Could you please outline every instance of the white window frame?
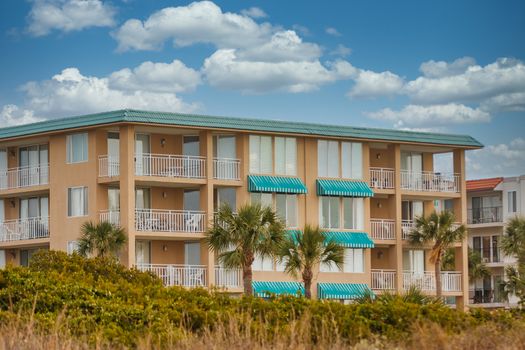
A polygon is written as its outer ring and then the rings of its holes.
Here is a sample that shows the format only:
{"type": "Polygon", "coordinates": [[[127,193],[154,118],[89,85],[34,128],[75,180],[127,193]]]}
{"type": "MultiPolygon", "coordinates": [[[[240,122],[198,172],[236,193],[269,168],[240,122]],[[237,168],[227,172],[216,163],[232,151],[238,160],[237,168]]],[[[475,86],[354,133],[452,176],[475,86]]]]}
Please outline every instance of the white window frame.
{"type": "Polygon", "coordinates": [[[363,248],[345,248],[343,270],[343,272],[348,273],[364,273],[365,267],[365,252],[363,248]]]}
{"type": "Polygon", "coordinates": [[[280,175],[285,175],[296,176],[297,172],[297,143],[296,138],[292,137],[274,137],[274,151],[275,155],[274,168],[275,174],[280,175]]]}
{"type": "Polygon", "coordinates": [[[67,254],[71,255],[72,254],[75,252],[78,252],[78,241],[76,240],[69,240],[67,243],[67,254]]]}
{"type": "MultiPolygon", "coordinates": [[[[349,197],[325,196],[319,196],[319,224],[321,228],[330,230],[331,229],[356,230],[364,230],[364,202],[363,198],[350,198],[354,203],[353,207],[353,211],[354,227],[350,228],[345,227],[345,201],[349,197]],[[329,200],[335,198],[338,200],[338,214],[339,222],[334,227],[330,221],[327,226],[323,219],[323,212],[322,208],[324,199],[329,200]]],[[[331,216],[332,206],[329,206],[328,220],[331,220],[331,216]]]]}
{"type": "Polygon", "coordinates": [[[255,254],[253,263],[252,264],[252,270],[255,271],[274,271],[274,267],[273,258],[269,257],[262,258],[259,254],[255,254]]]}
{"type": "Polygon", "coordinates": [[[363,164],[362,143],[356,142],[350,142],[342,141],[341,144],[341,178],[352,179],[363,179],[363,164]]]}
{"type": "Polygon", "coordinates": [[[89,159],[89,136],[87,132],[80,133],[70,134],[66,136],[66,160],[67,164],[74,164],[87,162],[89,159]],[[73,160],[74,151],[73,144],[74,146],[73,139],[75,137],[83,137],[82,148],[81,152],[82,154],[82,159],[77,161],[73,160]]]}
{"type": "Polygon", "coordinates": [[[277,213],[277,196],[284,196],[285,200],[285,215],[283,219],[286,225],[286,228],[297,228],[299,219],[298,216],[298,198],[296,194],[284,194],[276,193],[271,197],[273,197],[275,210],[277,213]],[[289,221],[289,209],[290,202],[288,201],[295,201],[295,213],[294,213],[296,221],[293,225],[289,221]]]}
{"type": "Polygon", "coordinates": [[[318,146],[317,150],[318,154],[318,177],[333,178],[341,178],[340,165],[340,142],[332,140],[318,140],[318,146]],[[330,161],[334,162],[333,166],[331,166],[330,161]]]}
{"type": "Polygon", "coordinates": [[[264,206],[269,206],[273,210],[277,212],[277,195],[285,196],[285,217],[281,218],[285,223],[287,229],[291,229],[299,227],[299,213],[298,206],[299,208],[298,200],[298,196],[295,194],[268,193],[258,192],[252,192],[250,195],[250,200],[252,204],[259,202],[263,197],[267,198],[261,204],[264,206]],[[296,225],[292,226],[288,225],[288,200],[295,200],[295,209],[296,225]],[[257,196],[260,199],[256,199],[257,196]]]}
{"type": "Polygon", "coordinates": [[[511,213],[517,213],[517,191],[513,190],[515,191],[508,191],[507,194],[508,212],[511,213]]]}
{"type": "Polygon", "coordinates": [[[89,204],[88,198],[89,194],[87,186],[78,186],[76,187],[72,187],[68,188],[66,202],[67,200],[67,216],[70,218],[79,217],[83,217],[88,216],[88,212],[89,204]],[[70,210],[70,202],[72,191],[78,189],[82,189],[83,191],[83,199],[82,203],[83,209],[83,214],[79,215],[71,215],[70,210]]]}
{"type": "Polygon", "coordinates": [[[273,140],[272,136],[258,135],[249,135],[249,172],[253,174],[271,174],[273,169],[273,140]],[[270,141],[269,153],[263,151],[263,140],[270,141]],[[269,161],[268,169],[263,169],[263,165],[267,165],[263,163],[263,153],[270,158],[265,160],[269,161]]]}

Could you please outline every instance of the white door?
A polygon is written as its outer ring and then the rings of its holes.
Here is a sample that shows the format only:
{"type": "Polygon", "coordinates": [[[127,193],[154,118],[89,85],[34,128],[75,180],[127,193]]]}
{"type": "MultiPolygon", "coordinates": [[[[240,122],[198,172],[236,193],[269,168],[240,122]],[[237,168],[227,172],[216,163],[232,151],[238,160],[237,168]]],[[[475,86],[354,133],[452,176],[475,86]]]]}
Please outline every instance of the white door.
{"type": "Polygon", "coordinates": [[[151,263],[150,250],[150,241],[136,241],[136,264],[139,265],[149,264],[151,263]]]}
{"type": "Polygon", "coordinates": [[[421,201],[413,201],[412,204],[412,217],[411,219],[413,220],[418,217],[423,216],[423,202],[421,201]]]}
{"type": "Polygon", "coordinates": [[[107,138],[108,160],[108,176],[117,176],[119,173],[119,162],[120,150],[119,133],[109,132],[107,138]]]}
{"type": "Polygon", "coordinates": [[[136,175],[150,175],[150,164],[151,160],[150,155],[150,139],[149,135],[145,134],[136,134],[135,150],[136,164],[136,175]]]}

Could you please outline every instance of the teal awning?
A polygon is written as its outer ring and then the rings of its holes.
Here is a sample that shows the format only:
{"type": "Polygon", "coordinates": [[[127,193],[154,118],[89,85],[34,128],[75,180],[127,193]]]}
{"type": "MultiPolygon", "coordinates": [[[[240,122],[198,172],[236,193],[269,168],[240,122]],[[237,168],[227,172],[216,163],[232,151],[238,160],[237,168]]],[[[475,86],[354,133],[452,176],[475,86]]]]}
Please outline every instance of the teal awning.
{"type": "Polygon", "coordinates": [[[258,297],[269,297],[273,294],[280,295],[292,295],[297,296],[298,292],[299,293],[304,296],[304,287],[302,283],[298,282],[279,282],[257,281],[252,281],[252,284],[254,295],[258,297]]]}
{"type": "Polygon", "coordinates": [[[251,192],[282,193],[301,194],[307,193],[307,189],[305,185],[299,178],[289,177],[268,176],[256,175],[248,175],[248,191],[251,192]]]}
{"type": "Polygon", "coordinates": [[[349,300],[354,299],[368,295],[374,295],[370,289],[367,284],[340,283],[318,283],[318,299],[338,299],[349,300]]]}
{"type": "Polygon", "coordinates": [[[329,179],[317,179],[317,194],[320,196],[332,196],[355,197],[373,197],[373,192],[366,182],[362,181],[331,180],[329,179]]]}
{"type": "Polygon", "coordinates": [[[325,232],[326,237],[326,241],[333,241],[345,247],[350,248],[374,248],[374,243],[368,235],[367,233],[361,232],[355,232],[333,231],[325,232]]]}

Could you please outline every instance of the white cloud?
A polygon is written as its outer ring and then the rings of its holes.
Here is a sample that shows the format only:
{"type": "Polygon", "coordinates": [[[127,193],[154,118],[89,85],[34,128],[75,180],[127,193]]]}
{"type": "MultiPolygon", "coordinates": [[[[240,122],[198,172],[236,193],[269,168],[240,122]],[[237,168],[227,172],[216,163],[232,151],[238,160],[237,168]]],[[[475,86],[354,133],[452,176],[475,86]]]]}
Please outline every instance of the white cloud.
{"type": "Polygon", "coordinates": [[[332,27],[327,27],[325,30],[326,33],[332,36],[336,36],[337,37],[341,36],[341,34],[336,28],[332,27]]]}
{"type": "Polygon", "coordinates": [[[468,152],[467,155],[467,178],[482,178],[484,177],[519,175],[525,174],[525,138],[517,138],[512,140],[508,143],[489,145],[482,149],[468,152]]]}
{"type": "Polygon", "coordinates": [[[260,8],[258,7],[252,7],[247,9],[241,10],[241,15],[242,13],[245,17],[246,16],[254,18],[264,18],[269,16],[260,8]]]}
{"type": "Polygon", "coordinates": [[[464,105],[454,104],[449,104],[445,105],[433,105],[429,106],[409,105],[398,111],[391,110],[390,108],[386,108],[379,111],[367,114],[374,119],[393,122],[395,127],[416,126],[423,126],[425,127],[439,125],[445,126],[451,124],[457,124],[486,122],[490,122],[490,115],[486,112],[478,109],[474,109],[464,105]]]}
{"type": "Polygon", "coordinates": [[[432,60],[425,62],[421,64],[420,69],[424,76],[431,78],[438,78],[457,75],[465,72],[467,68],[476,64],[476,62],[473,58],[469,57],[461,57],[450,63],[443,61],[436,61],[432,60]]]}
{"type": "Polygon", "coordinates": [[[336,48],[329,53],[332,55],[344,57],[346,57],[350,55],[352,51],[351,50],[351,49],[341,44],[339,44],[336,48]]]}
{"type": "Polygon", "coordinates": [[[110,88],[114,88],[125,91],[142,90],[153,92],[159,92],[176,93],[194,90],[201,81],[199,72],[186,66],[180,60],[175,60],[170,63],[156,63],[148,61],[141,64],[137,67],[133,69],[126,68],[115,72],[109,76],[108,84],[110,88]]]}
{"type": "Polygon", "coordinates": [[[33,0],[33,4],[28,16],[29,24],[28,29],[29,33],[35,36],[41,36],[49,34],[53,30],[57,30],[67,32],[80,30],[90,27],[102,27],[113,26],[115,23],[114,18],[116,11],[112,6],[100,0],[33,0]]]}
{"type": "Polygon", "coordinates": [[[516,112],[525,111],[525,91],[523,92],[511,93],[498,95],[485,100],[481,104],[481,108],[492,111],[505,111],[516,112]]]}
{"type": "Polygon", "coordinates": [[[42,120],[42,119],[35,117],[33,111],[25,109],[20,109],[17,105],[9,104],[3,106],[0,112],[0,124],[3,126],[11,126],[32,123],[37,122],[42,120]]]}
{"type": "Polygon", "coordinates": [[[399,93],[403,86],[404,82],[402,78],[395,74],[388,71],[378,73],[371,71],[361,70],[355,80],[355,84],[348,94],[351,97],[372,97],[384,95],[391,95],[399,93]]]}

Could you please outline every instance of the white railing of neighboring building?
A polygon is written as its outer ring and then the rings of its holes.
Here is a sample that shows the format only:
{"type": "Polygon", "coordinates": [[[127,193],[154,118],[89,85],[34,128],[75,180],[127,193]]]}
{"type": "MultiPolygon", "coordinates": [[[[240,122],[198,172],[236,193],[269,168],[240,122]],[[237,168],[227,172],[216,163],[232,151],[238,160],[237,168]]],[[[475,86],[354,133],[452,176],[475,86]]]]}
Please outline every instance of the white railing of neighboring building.
{"type": "Polygon", "coordinates": [[[110,177],[119,176],[120,168],[119,157],[106,155],[102,155],[98,157],[99,165],[99,177],[110,177]]]}
{"type": "Polygon", "coordinates": [[[135,225],[137,231],[173,232],[191,232],[197,233],[204,232],[206,227],[206,213],[202,211],[169,210],[150,209],[136,209],[135,214],[135,225]]]}
{"type": "Polygon", "coordinates": [[[116,226],[120,226],[120,211],[116,210],[103,210],[99,212],[99,221],[104,222],[102,221],[108,222],[116,226]]]}
{"type": "Polygon", "coordinates": [[[401,188],[406,190],[417,191],[444,192],[459,192],[460,186],[460,175],[452,173],[448,174],[435,173],[430,171],[417,171],[401,170],[401,188]]]}
{"type": "Polygon", "coordinates": [[[8,220],[0,223],[0,241],[5,242],[10,241],[27,240],[32,239],[49,238],[49,217],[33,217],[35,218],[20,219],[8,220]]]}
{"type": "Polygon", "coordinates": [[[191,288],[194,287],[207,287],[207,267],[203,265],[167,264],[138,264],[134,266],[139,270],[145,272],[150,272],[159,277],[165,286],[182,286],[191,288]]]}
{"type": "Polygon", "coordinates": [[[386,168],[370,167],[370,187],[378,189],[394,189],[394,183],[395,173],[394,169],[390,168],[386,168]]]}
{"type": "Polygon", "coordinates": [[[371,219],[371,235],[373,239],[380,240],[396,240],[395,229],[395,220],[385,219],[371,219]]]}
{"type": "Polygon", "coordinates": [[[215,179],[232,180],[240,180],[240,159],[222,158],[213,158],[213,175],[215,179]]]}
{"type": "Polygon", "coordinates": [[[215,266],[215,285],[219,287],[230,288],[240,288],[243,286],[242,271],[239,269],[229,269],[219,266],[215,266]]]}
{"type": "Polygon", "coordinates": [[[44,165],[19,167],[0,171],[0,190],[5,190],[28,187],[32,186],[47,185],[49,182],[49,164],[44,165]]]}
{"type": "Polygon", "coordinates": [[[371,272],[372,281],[371,288],[377,290],[395,290],[396,280],[396,270],[376,270],[372,269],[371,272]]]}
{"type": "MultiPolygon", "coordinates": [[[[403,289],[409,289],[412,285],[423,291],[436,291],[436,286],[435,273],[430,271],[420,272],[409,272],[405,271],[403,274],[403,289]]],[[[442,291],[447,292],[461,292],[461,273],[453,271],[445,271],[441,273],[442,291]]]]}
{"type": "Polygon", "coordinates": [[[188,178],[205,178],[206,174],[206,157],[162,154],[149,154],[145,153],[136,155],[135,160],[135,174],[138,176],[154,176],[165,177],[188,178]]]}

